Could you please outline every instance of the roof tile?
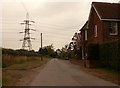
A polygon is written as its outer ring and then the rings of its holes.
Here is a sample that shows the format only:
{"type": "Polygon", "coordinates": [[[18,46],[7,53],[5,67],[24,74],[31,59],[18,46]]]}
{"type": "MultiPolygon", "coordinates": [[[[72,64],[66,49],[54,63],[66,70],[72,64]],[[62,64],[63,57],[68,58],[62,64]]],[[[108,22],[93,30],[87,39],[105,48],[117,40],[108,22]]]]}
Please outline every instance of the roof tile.
{"type": "Polygon", "coordinates": [[[109,3],[97,2],[93,2],[92,5],[94,6],[98,13],[102,20],[103,19],[116,19],[120,20],[120,3],[109,3]]]}

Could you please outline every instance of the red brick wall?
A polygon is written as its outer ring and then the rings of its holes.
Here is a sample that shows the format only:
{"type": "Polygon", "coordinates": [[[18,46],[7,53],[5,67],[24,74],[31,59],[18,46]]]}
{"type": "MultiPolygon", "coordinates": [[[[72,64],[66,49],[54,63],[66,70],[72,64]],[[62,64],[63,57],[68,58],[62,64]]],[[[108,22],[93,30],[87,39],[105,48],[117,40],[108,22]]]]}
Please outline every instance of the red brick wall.
{"type": "Polygon", "coordinates": [[[89,18],[89,23],[88,28],[89,26],[88,33],[88,42],[91,43],[102,43],[103,41],[103,22],[101,21],[100,20],[97,14],[96,14],[94,9],[92,9],[92,12],[90,17],[89,18]],[[97,37],[94,37],[94,28],[96,24],[97,26],[97,37]]]}
{"type": "Polygon", "coordinates": [[[101,21],[98,16],[94,9],[92,7],[91,11],[92,9],[92,12],[89,18],[89,20],[88,25],[89,23],[88,28],[89,26],[88,33],[88,43],[99,43],[99,44],[104,42],[109,41],[115,40],[119,38],[120,40],[120,21],[118,24],[118,32],[119,30],[118,35],[109,35],[108,23],[109,21],[108,22],[104,21],[101,21]],[[97,26],[97,37],[94,37],[94,28],[96,24],[97,26]]]}
{"type": "Polygon", "coordinates": [[[118,24],[118,35],[110,35],[109,32],[109,28],[108,27],[109,21],[107,22],[104,21],[104,41],[111,41],[115,40],[120,39],[120,21],[118,24]]]}

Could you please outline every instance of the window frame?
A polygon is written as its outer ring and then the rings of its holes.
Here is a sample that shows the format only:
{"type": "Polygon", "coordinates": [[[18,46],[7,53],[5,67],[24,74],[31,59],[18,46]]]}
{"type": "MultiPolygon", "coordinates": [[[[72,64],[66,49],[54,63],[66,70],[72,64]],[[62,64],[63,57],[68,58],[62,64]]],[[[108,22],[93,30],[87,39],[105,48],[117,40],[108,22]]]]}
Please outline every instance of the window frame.
{"type": "Polygon", "coordinates": [[[113,22],[109,22],[109,35],[118,35],[118,23],[117,22],[113,22]],[[110,28],[114,29],[115,33],[112,33],[110,30],[110,28]],[[113,23],[114,23],[116,24],[114,25],[113,23]],[[114,26],[113,28],[113,24],[114,26]],[[112,24],[112,27],[111,25],[112,24]]]}
{"type": "Polygon", "coordinates": [[[89,31],[85,30],[85,40],[88,40],[88,37],[87,32],[89,31]]]}
{"type": "Polygon", "coordinates": [[[96,24],[94,27],[94,37],[97,37],[98,35],[98,29],[96,24]]]}

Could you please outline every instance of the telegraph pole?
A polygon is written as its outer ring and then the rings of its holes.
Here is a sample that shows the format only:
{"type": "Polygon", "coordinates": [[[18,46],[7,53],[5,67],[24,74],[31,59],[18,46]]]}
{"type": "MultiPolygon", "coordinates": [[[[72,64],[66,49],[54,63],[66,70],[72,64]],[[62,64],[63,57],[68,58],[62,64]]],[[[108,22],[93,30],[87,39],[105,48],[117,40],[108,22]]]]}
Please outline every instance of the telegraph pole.
{"type": "Polygon", "coordinates": [[[30,51],[31,49],[32,51],[32,48],[31,39],[34,39],[35,41],[35,38],[31,38],[30,33],[30,30],[35,31],[37,30],[31,29],[30,28],[31,23],[30,25],[31,22],[34,23],[36,22],[32,21],[29,20],[29,13],[27,12],[26,16],[26,20],[24,20],[24,23],[20,23],[26,26],[25,27],[24,32],[20,32],[20,33],[24,33],[24,38],[19,41],[23,41],[22,48],[22,49],[26,49],[30,51]]]}
{"type": "Polygon", "coordinates": [[[41,34],[41,49],[42,47],[42,32],[41,34]]]}
{"type": "Polygon", "coordinates": [[[42,47],[42,32],[41,34],[41,62],[43,59],[43,55],[42,57],[43,52],[42,47]]]}

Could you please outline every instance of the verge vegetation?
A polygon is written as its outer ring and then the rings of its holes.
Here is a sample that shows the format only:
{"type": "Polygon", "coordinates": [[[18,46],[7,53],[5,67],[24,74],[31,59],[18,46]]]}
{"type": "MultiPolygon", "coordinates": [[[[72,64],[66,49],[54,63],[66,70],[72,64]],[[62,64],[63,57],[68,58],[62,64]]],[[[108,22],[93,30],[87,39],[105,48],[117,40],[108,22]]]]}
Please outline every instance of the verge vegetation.
{"type": "Polygon", "coordinates": [[[111,69],[101,67],[97,68],[86,68],[82,66],[81,65],[80,63],[82,62],[79,60],[72,59],[69,61],[73,64],[80,66],[80,69],[90,74],[103,79],[111,82],[116,84],[120,85],[120,71],[118,71],[111,69]]]}
{"type": "Polygon", "coordinates": [[[5,86],[14,86],[21,80],[19,79],[25,78],[29,78],[26,80],[30,80],[31,76],[30,74],[32,73],[33,75],[37,73],[37,71],[33,71],[33,69],[37,69],[37,68],[42,66],[47,63],[50,59],[52,57],[47,57],[43,56],[43,60],[41,60],[41,54],[38,52],[32,51],[34,50],[30,51],[25,50],[19,49],[21,50],[5,49],[3,47],[2,52],[2,69],[3,67],[2,72],[2,85],[5,86]]]}

